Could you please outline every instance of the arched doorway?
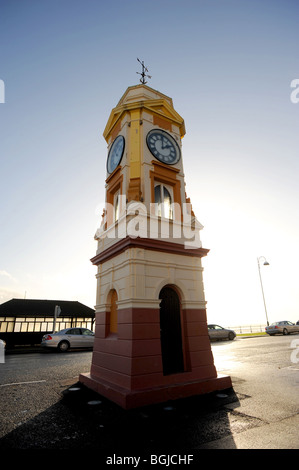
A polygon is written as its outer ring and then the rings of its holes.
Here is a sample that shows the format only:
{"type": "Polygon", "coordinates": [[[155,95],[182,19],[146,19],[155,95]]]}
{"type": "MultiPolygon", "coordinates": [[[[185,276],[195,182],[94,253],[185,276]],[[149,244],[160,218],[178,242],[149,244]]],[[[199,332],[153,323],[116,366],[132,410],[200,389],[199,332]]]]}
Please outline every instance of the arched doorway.
{"type": "Polygon", "coordinates": [[[184,371],[184,365],[182,341],[181,319],[180,310],[180,300],[176,291],[172,288],[167,286],[160,291],[159,298],[161,299],[160,308],[160,327],[161,347],[163,367],[163,374],[166,375],[182,372],[184,371]]]}

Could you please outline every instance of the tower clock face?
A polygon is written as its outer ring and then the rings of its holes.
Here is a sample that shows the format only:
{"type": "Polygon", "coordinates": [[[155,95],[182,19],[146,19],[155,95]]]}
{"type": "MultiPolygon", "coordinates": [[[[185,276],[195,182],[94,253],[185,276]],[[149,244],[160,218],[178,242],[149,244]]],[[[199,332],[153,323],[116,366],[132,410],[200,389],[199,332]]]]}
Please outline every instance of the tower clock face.
{"type": "Polygon", "coordinates": [[[170,165],[176,164],[180,159],[181,154],[179,146],[175,140],[171,135],[164,131],[160,129],[152,129],[147,135],[146,141],[149,149],[156,159],[164,163],[170,165]]]}
{"type": "Polygon", "coordinates": [[[120,163],[123,156],[125,144],[125,140],[123,136],[119,135],[113,142],[108,154],[107,163],[107,171],[110,175],[120,163]]]}

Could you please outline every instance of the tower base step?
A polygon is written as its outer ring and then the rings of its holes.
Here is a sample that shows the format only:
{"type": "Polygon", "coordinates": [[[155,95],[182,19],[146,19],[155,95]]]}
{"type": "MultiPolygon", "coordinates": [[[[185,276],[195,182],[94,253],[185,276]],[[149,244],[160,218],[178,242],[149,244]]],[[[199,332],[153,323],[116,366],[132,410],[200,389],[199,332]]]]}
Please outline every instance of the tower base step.
{"type": "Polygon", "coordinates": [[[170,400],[174,400],[193,396],[206,394],[215,391],[228,389],[232,387],[231,377],[219,374],[216,378],[212,378],[203,380],[167,385],[161,387],[151,388],[140,390],[129,390],[107,382],[98,378],[93,377],[88,373],[84,374],[80,374],[79,381],[86,386],[101,395],[117,404],[125,409],[131,409],[153,404],[166,402],[170,400]]]}

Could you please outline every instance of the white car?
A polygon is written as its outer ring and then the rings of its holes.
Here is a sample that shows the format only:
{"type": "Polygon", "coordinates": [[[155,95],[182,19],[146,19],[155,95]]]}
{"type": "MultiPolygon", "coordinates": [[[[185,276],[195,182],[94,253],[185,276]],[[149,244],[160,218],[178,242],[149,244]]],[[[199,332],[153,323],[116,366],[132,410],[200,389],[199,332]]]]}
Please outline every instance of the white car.
{"type": "Polygon", "coordinates": [[[0,363],[4,363],[5,361],[5,352],[6,342],[4,340],[0,339],[0,363]]]}
{"type": "Polygon", "coordinates": [[[94,332],[88,329],[84,328],[67,328],[69,329],[64,329],[58,332],[44,335],[42,339],[41,346],[43,347],[56,348],[63,352],[67,351],[70,348],[93,348],[94,342],[94,332]]]}
{"type": "Polygon", "coordinates": [[[286,335],[292,333],[299,333],[299,325],[293,323],[289,321],[278,321],[280,322],[275,322],[265,328],[265,332],[271,336],[277,334],[281,334],[286,335]]]}

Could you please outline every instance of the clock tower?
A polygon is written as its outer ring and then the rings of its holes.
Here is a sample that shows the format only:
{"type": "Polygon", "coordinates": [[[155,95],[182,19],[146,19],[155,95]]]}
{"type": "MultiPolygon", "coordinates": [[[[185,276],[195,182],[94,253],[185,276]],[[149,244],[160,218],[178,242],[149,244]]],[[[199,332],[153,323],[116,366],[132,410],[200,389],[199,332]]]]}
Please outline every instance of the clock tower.
{"type": "Polygon", "coordinates": [[[201,259],[209,252],[201,246],[199,231],[203,228],[195,217],[189,200],[186,196],[181,141],[185,133],[184,119],[174,110],[172,99],[142,83],[128,88],[110,115],[103,134],[108,146],[106,170],[106,205],[99,228],[95,236],[98,245],[96,254],[92,261],[97,267],[96,323],[94,348],[90,373],[80,375],[81,382],[126,409],[228,388],[232,386],[230,377],[217,374],[215,367],[208,334],[201,259]]]}

